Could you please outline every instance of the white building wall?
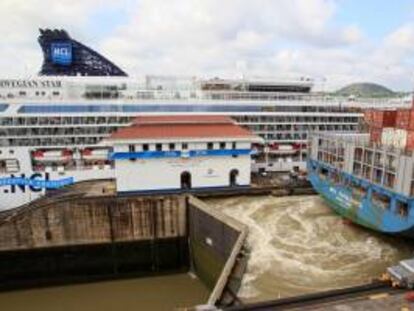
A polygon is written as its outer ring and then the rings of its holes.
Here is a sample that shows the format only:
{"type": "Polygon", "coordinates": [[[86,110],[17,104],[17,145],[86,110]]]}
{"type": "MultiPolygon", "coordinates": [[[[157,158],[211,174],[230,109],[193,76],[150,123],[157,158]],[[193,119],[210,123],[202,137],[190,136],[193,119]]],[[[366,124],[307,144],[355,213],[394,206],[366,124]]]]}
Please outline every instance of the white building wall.
{"type": "Polygon", "coordinates": [[[192,188],[217,187],[225,187],[230,185],[230,172],[234,169],[238,170],[237,184],[241,186],[245,186],[250,184],[251,161],[249,155],[235,157],[228,156],[197,157],[193,158],[164,158],[128,160],[116,160],[115,170],[118,192],[133,191],[158,190],[181,189],[181,174],[187,170],[191,175],[192,188]]]}

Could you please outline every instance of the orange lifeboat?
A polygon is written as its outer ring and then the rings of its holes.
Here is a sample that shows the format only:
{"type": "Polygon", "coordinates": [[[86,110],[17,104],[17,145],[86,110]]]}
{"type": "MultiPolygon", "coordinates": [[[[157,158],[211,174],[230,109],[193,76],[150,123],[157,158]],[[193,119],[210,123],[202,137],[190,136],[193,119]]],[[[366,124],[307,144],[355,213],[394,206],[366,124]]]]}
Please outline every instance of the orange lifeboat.
{"type": "Polygon", "coordinates": [[[37,150],[32,153],[33,158],[35,161],[42,162],[65,162],[69,161],[73,158],[73,154],[72,150],[66,149],[62,150],[37,150]]]}
{"type": "Polygon", "coordinates": [[[107,160],[109,155],[109,150],[104,148],[100,148],[96,149],[86,148],[81,151],[82,157],[85,160],[107,160]]]}

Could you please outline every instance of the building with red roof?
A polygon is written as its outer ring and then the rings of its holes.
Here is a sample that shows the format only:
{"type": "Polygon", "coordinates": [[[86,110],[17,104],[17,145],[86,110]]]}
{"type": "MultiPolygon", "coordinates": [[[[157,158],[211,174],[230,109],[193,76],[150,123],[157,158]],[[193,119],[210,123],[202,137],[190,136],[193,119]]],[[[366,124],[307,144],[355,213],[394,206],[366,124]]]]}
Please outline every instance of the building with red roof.
{"type": "Polygon", "coordinates": [[[224,137],[231,138],[248,138],[252,139],[257,138],[250,131],[239,126],[229,117],[221,116],[171,116],[151,117],[140,117],[135,119],[132,126],[121,129],[111,135],[109,139],[113,141],[144,140],[153,139],[170,139],[168,140],[208,138],[220,139],[224,137]]]}
{"type": "Polygon", "coordinates": [[[106,144],[112,145],[114,149],[111,157],[115,162],[115,170],[118,192],[162,191],[225,187],[250,186],[252,143],[262,140],[246,129],[236,124],[231,118],[223,116],[179,116],[145,116],[136,118],[130,127],[123,128],[114,133],[106,140],[106,144]]]}

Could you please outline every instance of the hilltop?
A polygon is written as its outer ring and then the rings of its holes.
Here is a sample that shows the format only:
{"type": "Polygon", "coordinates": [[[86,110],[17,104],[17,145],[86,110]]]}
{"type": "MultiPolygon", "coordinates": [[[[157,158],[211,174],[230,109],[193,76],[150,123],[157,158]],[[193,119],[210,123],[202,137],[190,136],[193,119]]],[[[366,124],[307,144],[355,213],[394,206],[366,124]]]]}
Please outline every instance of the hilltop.
{"type": "Polygon", "coordinates": [[[388,97],[395,96],[396,93],[389,89],[381,85],[373,83],[354,83],[349,85],[342,88],[336,92],[337,95],[348,96],[353,95],[357,97],[388,97]]]}

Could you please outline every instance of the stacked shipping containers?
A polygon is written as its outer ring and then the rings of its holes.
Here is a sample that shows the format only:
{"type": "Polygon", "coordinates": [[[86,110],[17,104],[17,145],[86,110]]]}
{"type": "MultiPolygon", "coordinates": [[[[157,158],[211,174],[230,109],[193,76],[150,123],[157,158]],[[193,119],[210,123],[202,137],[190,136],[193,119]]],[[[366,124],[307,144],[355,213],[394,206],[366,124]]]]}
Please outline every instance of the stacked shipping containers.
{"type": "Polygon", "coordinates": [[[374,143],[383,143],[382,138],[384,129],[387,129],[395,127],[396,121],[396,111],[371,110],[365,114],[366,120],[369,126],[370,137],[370,141],[374,143]]]}
{"type": "Polygon", "coordinates": [[[364,118],[369,127],[370,141],[374,143],[380,143],[386,145],[393,146],[397,148],[405,149],[410,151],[414,151],[414,106],[410,109],[397,109],[396,111],[386,110],[375,110],[369,109],[364,112],[364,118]]]}
{"type": "Polygon", "coordinates": [[[370,127],[369,131],[370,135],[370,141],[377,144],[381,143],[382,133],[382,128],[370,127]]]}
{"type": "Polygon", "coordinates": [[[405,139],[404,148],[411,151],[414,150],[414,108],[410,108],[412,109],[399,109],[397,110],[397,114],[396,127],[400,137],[404,137],[405,139]]]}
{"type": "Polygon", "coordinates": [[[381,140],[381,144],[386,145],[393,145],[395,137],[395,133],[396,129],[387,127],[389,128],[384,128],[382,129],[381,140]]]}
{"type": "Polygon", "coordinates": [[[386,128],[391,127],[389,128],[395,127],[396,121],[396,116],[397,114],[395,110],[393,111],[387,111],[375,110],[377,111],[373,111],[372,118],[372,126],[378,128],[386,128]]]}
{"type": "Polygon", "coordinates": [[[366,109],[364,112],[364,118],[365,122],[369,125],[372,123],[373,115],[374,110],[372,109],[366,109]]]}

